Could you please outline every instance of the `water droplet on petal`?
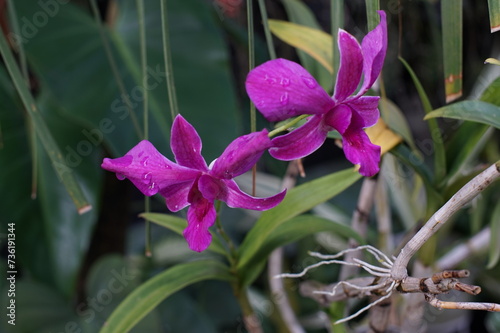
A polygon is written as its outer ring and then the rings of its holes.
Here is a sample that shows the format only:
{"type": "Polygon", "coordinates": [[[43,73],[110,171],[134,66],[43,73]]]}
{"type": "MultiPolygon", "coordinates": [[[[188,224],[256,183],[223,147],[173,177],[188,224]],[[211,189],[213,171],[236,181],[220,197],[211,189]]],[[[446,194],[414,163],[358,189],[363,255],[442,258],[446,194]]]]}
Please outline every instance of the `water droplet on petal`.
{"type": "Polygon", "coordinates": [[[302,77],[302,79],[305,84],[308,88],[313,89],[317,87],[317,84],[315,80],[309,77],[302,77]]]}
{"type": "Polygon", "coordinates": [[[280,102],[283,106],[287,105],[289,101],[289,97],[287,92],[285,92],[280,98],[280,102]]]}
{"type": "Polygon", "coordinates": [[[284,87],[286,87],[290,85],[290,80],[288,78],[284,77],[282,77],[280,81],[280,84],[284,87]]]}
{"type": "Polygon", "coordinates": [[[124,180],[126,178],[125,175],[121,174],[116,174],[116,177],[120,180],[124,180]]]}
{"type": "Polygon", "coordinates": [[[179,206],[177,204],[176,206],[175,204],[174,209],[177,210],[179,206]]]}
{"type": "Polygon", "coordinates": [[[141,164],[145,167],[146,167],[148,163],[147,162],[149,158],[150,157],[148,157],[144,158],[142,161],[141,159],[141,164]]]}
{"type": "Polygon", "coordinates": [[[275,84],[277,81],[277,79],[272,77],[269,77],[267,74],[265,77],[265,81],[271,85],[275,84]]]}
{"type": "Polygon", "coordinates": [[[151,185],[152,183],[152,174],[150,173],[146,173],[145,175],[144,173],[143,179],[143,183],[147,185],[151,185]]]}

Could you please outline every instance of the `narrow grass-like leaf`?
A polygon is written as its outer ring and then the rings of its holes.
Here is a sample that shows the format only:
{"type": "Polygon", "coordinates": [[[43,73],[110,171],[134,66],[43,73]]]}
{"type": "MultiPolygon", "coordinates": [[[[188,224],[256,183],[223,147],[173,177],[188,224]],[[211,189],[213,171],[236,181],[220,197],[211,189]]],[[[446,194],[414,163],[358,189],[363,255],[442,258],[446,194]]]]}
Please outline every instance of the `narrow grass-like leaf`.
{"type": "Polygon", "coordinates": [[[337,75],[340,63],[340,53],[337,47],[338,43],[337,38],[339,29],[344,28],[344,0],[330,0],[331,11],[330,15],[331,25],[332,47],[332,60],[333,72],[332,74],[333,82],[336,82],[337,75]]]}
{"type": "MultiPolygon", "coordinates": [[[[168,214],[154,213],[143,213],[139,216],[145,219],[156,224],[164,227],[182,236],[183,232],[187,225],[187,221],[185,219],[168,214]]],[[[209,247],[208,250],[224,255],[228,254],[215,233],[211,232],[212,236],[212,242],[209,247]]]]}
{"type": "Polygon", "coordinates": [[[271,33],[269,28],[267,11],[265,5],[264,0],[258,0],[259,8],[262,20],[267,46],[270,58],[272,59],[276,59],[276,53],[275,51],[271,33]]]}
{"type": "Polygon", "coordinates": [[[179,114],[175,84],[173,70],[169,31],[167,11],[167,0],[161,0],[161,19],[162,33],[163,47],[164,63],[166,72],[167,86],[167,90],[169,98],[169,102],[171,113],[172,122],[177,114],[179,114]]]}
{"type": "MultiPolygon", "coordinates": [[[[433,142],[434,160],[434,166],[435,168],[434,173],[435,180],[438,181],[444,179],[446,168],[446,159],[445,152],[440,130],[438,126],[437,121],[431,119],[428,123],[431,136],[433,142]]],[[[418,78],[415,73],[409,65],[403,58],[399,57],[399,59],[403,64],[409,73],[417,90],[418,93],[426,115],[432,111],[432,107],[425,91],[418,78]]]]}
{"type": "Polygon", "coordinates": [[[462,40],[463,24],[462,15],[463,11],[462,6],[462,0],[441,0],[441,7],[442,33],[443,60],[444,68],[444,79],[446,99],[447,103],[457,99],[462,96],[462,61],[463,63],[462,40]]]}
{"type": "Polygon", "coordinates": [[[275,249],[294,242],[310,235],[320,232],[332,232],[347,239],[352,238],[356,240],[359,244],[364,244],[365,242],[356,231],[349,226],[328,220],[317,216],[309,215],[302,215],[293,218],[280,225],[272,231],[257,251],[252,260],[239,270],[239,274],[243,277],[243,283],[247,285],[251,284],[260,273],[271,252],[275,249]]]}
{"type": "Polygon", "coordinates": [[[100,332],[103,333],[125,333],[130,331],[139,321],[156,307],[161,302],[175,292],[187,286],[200,281],[212,279],[230,281],[232,277],[227,266],[218,261],[210,260],[201,260],[177,265],[155,276],[147,281],[132,292],[114,311],[105,323],[100,332]]]}
{"type": "Polygon", "coordinates": [[[497,0],[488,0],[489,13],[490,21],[491,33],[496,32],[500,30],[500,2],[497,0]]]}
{"type": "Polygon", "coordinates": [[[380,8],[380,0],[366,0],[366,6],[367,22],[368,30],[370,31],[374,29],[378,24],[380,21],[380,17],[377,12],[380,8]]]}
{"type": "Polygon", "coordinates": [[[424,119],[430,119],[438,117],[442,117],[449,118],[472,121],[486,124],[500,129],[500,107],[486,102],[475,100],[469,100],[456,103],[437,109],[426,115],[424,119]]]}
{"type": "Polygon", "coordinates": [[[352,169],[347,169],[311,181],[301,185],[289,191],[281,204],[270,210],[263,212],[255,225],[247,235],[244,240],[239,250],[240,258],[238,265],[239,268],[243,267],[251,261],[275,229],[288,220],[300,214],[309,210],[315,206],[330,199],[344,190],[362,177],[352,169]]]}
{"type": "MultiPolygon", "coordinates": [[[[283,0],[282,2],[290,22],[316,29],[321,30],[321,26],[318,22],[314,14],[308,6],[302,0],[283,0]]],[[[324,89],[328,91],[332,89],[333,83],[332,77],[334,78],[330,72],[316,60],[304,51],[297,49],[297,54],[303,67],[307,69],[317,80],[324,89]]],[[[333,49],[336,49],[338,43],[334,42],[333,45],[333,49]]],[[[339,67],[334,65],[334,69],[339,67]]]]}
{"type": "Polygon", "coordinates": [[[48,128],[43,117],[34,100],[10,50],[4,35],[0,35],[0,50],[6,66],[9,73],[19,94],[24,106],[28,113],[32,121],[36,132],[43,146],[46,151],[59,178],[65,187],[72,199],[79,213],[82,214],[90,210],[92,207],[86,199],[80,186],[77,181],[73,172],[67,165],[59,148],[48,128]]]}
{"type": "Polygon", "coordinates": [[[330,35],[320,30],[284,21],[271,19],[269,22],[269,26],[272,32],[279,38],[285,42],[304,51],[315,59],[330,72],[333,72],[332,61],[332,40],[330,35]]]}
{"type": "Polygon", "coordinates": [[[489,251],[489,260],[487,266],[488,270],[492,268],[499,262],[500,258],[500,205],[497,204],[492,214],[490,226],[491,230],[490,242],[489,251]]]}

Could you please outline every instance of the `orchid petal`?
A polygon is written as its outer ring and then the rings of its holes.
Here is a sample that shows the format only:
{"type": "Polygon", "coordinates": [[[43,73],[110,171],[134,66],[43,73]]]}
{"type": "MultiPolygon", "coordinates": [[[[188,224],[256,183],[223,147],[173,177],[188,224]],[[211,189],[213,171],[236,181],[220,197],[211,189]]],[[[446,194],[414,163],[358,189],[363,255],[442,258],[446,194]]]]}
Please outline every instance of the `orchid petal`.
{"type": "Polygon", "coordinates": [[[348,105],[362,118],[364,123],[363,128],[372,126],[376,123],[380,116],[380,113],[378,108],[378,104],[380,97],[378,96],[362,96],[360,97],[348,102],[348,105]]]}
{"type": "Polygon", "coordinates": [[[363,95],[373,84],[379,75],[383,66],[386,54],[387,46],[387,28],[386,15],[384,11],[378,11],[380,18],[380,23],[364,37],[361,46],[364,59],[363,69],[364,77],[364,82],[357,96],[363,95]]]}
{"type": "Polygon", "coordinates": [[[268,131],[264,129],[264,130],[239,137],[232,142],[215,162],[211,169],[210,174],[218,178],[231,179],[244,173],[251,169],[266,150],[272,146],[271,140],[268,136],[268,131]]]}
{"type": "Polygon", "coordinates": [[[214,224],[216,217],[216,211],[213,202],[203,197],[195,184],[190,193],[189,194],[189,198],[190,206],[187,213],[187,217],[188,225],[183,234],[191,250],[198,252],[202,252],[210,245],[212,238],[208,228],[214,224]]]}
{"type": "Polygon", "coordinates": [[[310,117],[306,123],[300,127],[285,135],[277,137],[272,140],[273,147],[269,149],[269,153],[276,159],[288,161],[304,157],[310,154],[319,148],[325,140],[328,132],[331,129],[324,125],[322,116],[315,115],[315,116],[310,117]]]}
{"type": "Polygon", "coordinates": [[[312,76],[301,66],[294,62],[283,59],[275,59],[267,62],[253,69],[248,75],[245,83],[247,92],[250,98],[257,108],[268,121],[279,121],[303,114],[321,114],[326,112],[335,104],[330,97],[312,76]]]}
{"type": "Polygon", "coordinates": [[[220,198],[221,195],[226,191],[224,183],[222,183],[222,180],[217,179],[209,175],[202,175],[199,179],[198,183],[198,187],[200,192],[203,196],[203,197],[212,202],[220,198]]]}
{"type": "Polygon", "coordinates": [[[177,165],[159,153],[157,149],[147,140],[143,140],[129,151],[125,156],[113,159],[105,158],[101,166],[103,169],[117,173],[117,177],[120,179],[128,178],[144,195],[151,196],[172,185],[185,182],[196,178],[200,172],[192,169],[177,165]]]}
{"type": "Polygon", "coordinates": [[[189,192],[193,185],[194,180],[188,182],[172,185],[160,191],[159,190],[159,194],[166,198],[166,203],[167,207],[171,212],[176,212],[188,206],[189,204],[188,200],[188,196],[189,192]]]}
{"type": "Polygon", "coordinates": [[[356,39],[352,35],[341,29],[338,34],[338,44],[340,52],[340,61],[336,84],[335,87],[334,100],[338,102],[342,102],[349,96],[354,93],[360,82],[363,69],[363,57],[361,47],[356,39]]]}
{"type": "Polygon", "coordinates": [[[222,180],[226,185],[227,192],[225,193],[225,197],[221,197],[220,200],[226,202],[227,205],[232,208],[237,208],[250,209],[254,210],[261,211],[267,210],[276,207],[284,198],[287,190],[285,190],[273,196],[264,198],[259,198],[251,196],[243,192],[238,186],[234,180],[222,180]]]}
{"type": "Polygon", "coordinates": [[[324,118],[324,123],[336,129],[341,135],[345,132],[349,126],[351,122],[352,113],[352,109],[348,106],[343,104],[340,104],[326,114],[324,118]]]}
{"type": "Polygon", "coordinates": [[[360,166],[359,173],[364,176],[372,176],[379,172],[379,166],[381,150],[380,146],[372,144],[368,136],[362,129],[361,125],[363,121],[360,117],[353,113],[351,125],[343,135],[343,148],[346,158],[352,163],[360,166]]]}
{"type": "Polygon", "coordinates": [[[171,131],[171,148],[176,160],[179,165],[203,171],[207,171],[208,169],[205,161],[201,154],[202,144],[200,137],[192,125],[185,120],[181,115],[177,115],[173,123],[171,131]]]}

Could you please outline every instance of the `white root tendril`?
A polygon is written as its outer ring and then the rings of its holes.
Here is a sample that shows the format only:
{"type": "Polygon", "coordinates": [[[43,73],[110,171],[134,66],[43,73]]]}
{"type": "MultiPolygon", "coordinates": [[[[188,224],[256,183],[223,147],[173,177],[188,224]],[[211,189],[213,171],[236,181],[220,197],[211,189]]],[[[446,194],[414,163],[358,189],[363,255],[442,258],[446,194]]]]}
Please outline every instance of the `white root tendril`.
{"type": "Polygon", "coordinates": [[[360,295],[368,296],[372,292],[378,290],[383,290],[385,295],[351,315],[335,322],[334,324],[345,322],[352,319],[391,296],[397,285],[396,281],[391,279],[391,270],[394,263],[391,259],[382,252],[371,245],[363,245],[355,248],[350,248],[333,255],[327,255],[316,252],[309,252],[309,255],[323,260],[308,266],[298,273],[285,273],[274,276],[274,278],[296,278],[303,277],[309,271],[320,266],[332,264],[336,264],[359,267],[375,277],[384,278],[383,281],[377,284],[365,286],[356,285],[346,281],[341,281],[334,286],[331,291],[313,291],[314,294],[324,294],[333,296],[337,293],[337,289],[342,286],[358,291],[360,295]],[[365,250],[373,256],[382,267],[370,264],[354,257],[351,262],[337,259],[348,253],[358,251],[365,250]]]}

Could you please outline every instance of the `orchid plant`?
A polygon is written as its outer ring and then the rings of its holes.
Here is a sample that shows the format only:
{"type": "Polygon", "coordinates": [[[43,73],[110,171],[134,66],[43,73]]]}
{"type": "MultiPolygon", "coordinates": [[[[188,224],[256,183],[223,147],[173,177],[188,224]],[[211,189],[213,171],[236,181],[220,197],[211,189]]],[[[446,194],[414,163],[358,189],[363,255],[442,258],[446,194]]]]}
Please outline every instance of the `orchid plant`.
{"type": "MultiPolygon", "coordinates": [[[[264,1],[246,1],[246,19],[242,1],[148,1],[142,0],[98,1],[38,1],[6,1],[0,40],[1,106],[10,112],[0,112],[0,155],[3,216],[8,216],[9,274],[17,275],[17,258],[21,264],[10,298],[8,331],[157,332],[194,332],[245,331],[250,333],[324,331],[422,331],[432,321],[414,308],[425,308],[487,310],[490,325],[500,310],[497,297],[500,254],[499,158],[500,77],[495,79],[498,59],[494,44],[481,37],[462,74],[462,40],[476,34],[462,34],[462,1],[441,0],[441,18],[426,15],[436,8],[435,2],[405,2],[394,7],[388,2],[365,0],[367,29],[356,2],[331,0],[331,32],[325,32],[306,1],[282,1],[268,20],[264,1]],[[482,287],[488,303],[454,301],[448,292],[478,294],[482,287]],[[443,105],[460,96],[478,67],[484,70],[465,100],[443,105]],[[294,54],[273,46],[276,37],[296,49],[294,54]],[[444,80],[430,97],[426,93],[442,70],[444,80]],[[442,50],[424,38],[442,33],[442,50]],[[244,24],[248,24],[248,48],[240,44],[244,24]],[[411,42],[405,36],[419,38],[425,58],[411,42]],[[337,156],[320,147],[335,140],[337,156]],[[248,49],[249,67],[241,65],[239,56],[248,49]],[[433,54],[442,54],[443,65],[435,66],[433,54]],[[261,25],[265,34],[255,37],[254,25],[261,25]],[[269,58],[265,58],[264,43],[254,42],[265,37],[269,58]],[[410,33],[425,18],[430,24],[410,33]],[[250,126],[241,122],[249,108],[250,126]],[[410,304],[401,294],[416,294],[410,304]],[[260,18],[254,21],[253,10],[260,7],[260,18]],[[454,118],[437,123],[435,117],[454,118]],[[387,49],[397,41],[398,51],[387,49]],[[338,271],[324,265],[340,265],[338,271]]],[[[488,0],[492,32],[500,26],[500,7],[488,0]]],[[[479,13],[485,6],[472,6],[467,18],[484,21],[479,13]]]]}

